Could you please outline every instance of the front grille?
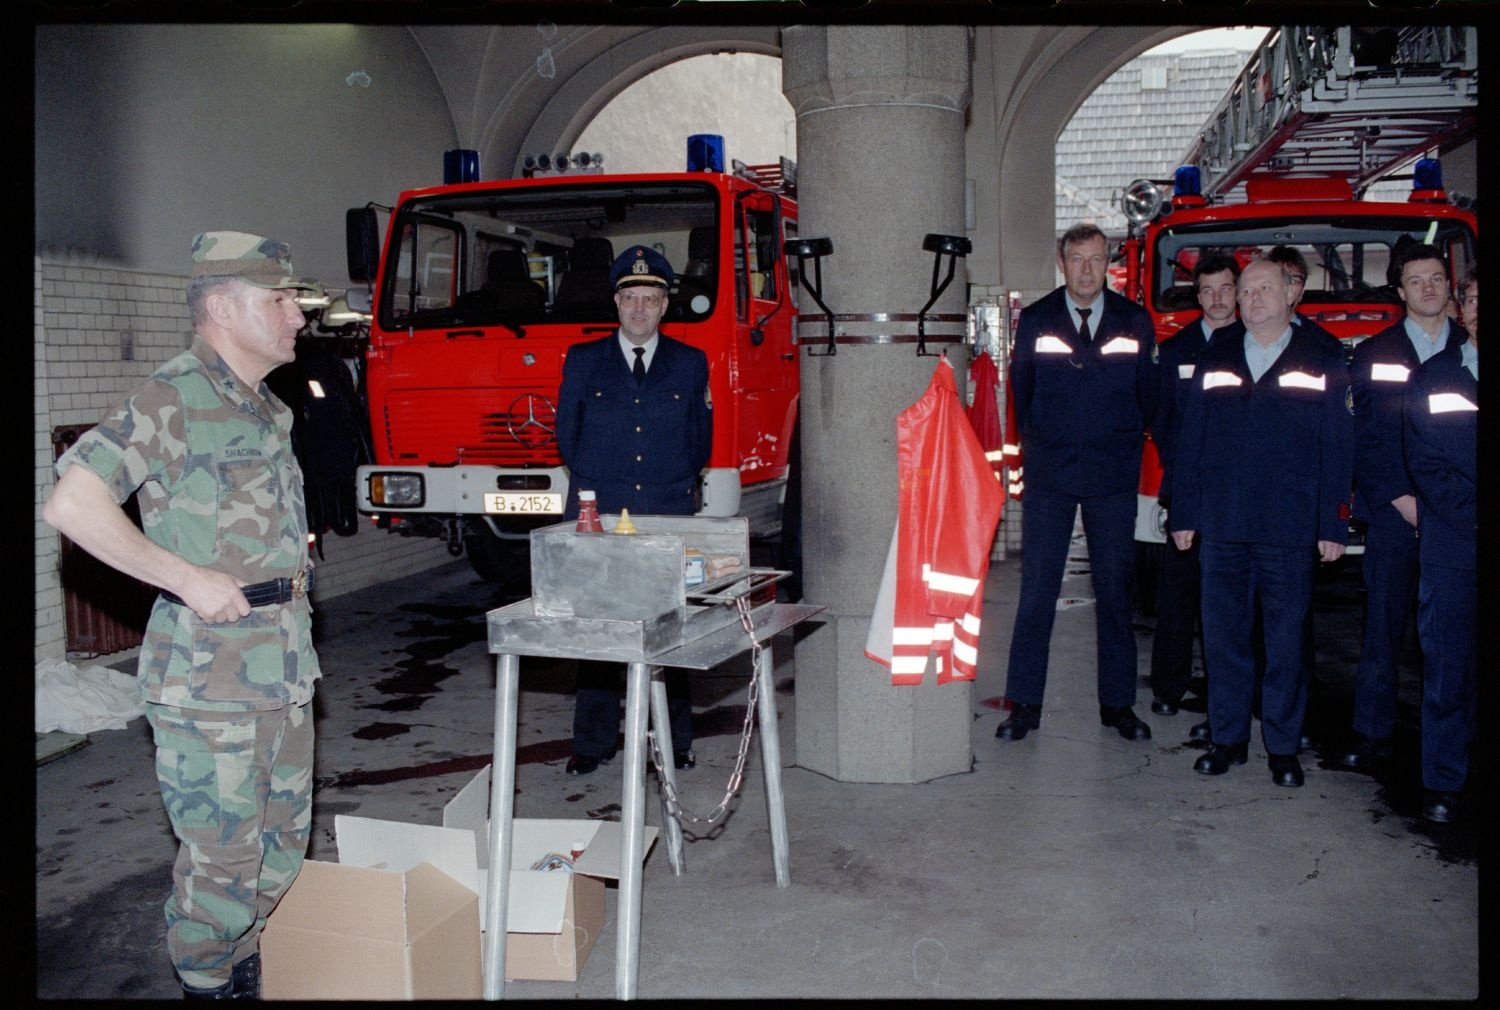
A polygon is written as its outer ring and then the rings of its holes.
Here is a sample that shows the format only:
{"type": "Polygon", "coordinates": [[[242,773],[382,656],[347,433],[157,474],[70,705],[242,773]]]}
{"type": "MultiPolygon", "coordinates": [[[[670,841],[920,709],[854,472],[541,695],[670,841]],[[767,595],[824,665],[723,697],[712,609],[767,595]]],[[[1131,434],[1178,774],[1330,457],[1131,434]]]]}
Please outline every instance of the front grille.
{"type": "Polygon", "coordinates": [[[550,398],[524,389],[438,389],[407,391],[390,396],[385,407],[385,423],[393,463],[403,464],[484,464],[500,466],[561,465],[555,438],[555,415],[550,398]]]}

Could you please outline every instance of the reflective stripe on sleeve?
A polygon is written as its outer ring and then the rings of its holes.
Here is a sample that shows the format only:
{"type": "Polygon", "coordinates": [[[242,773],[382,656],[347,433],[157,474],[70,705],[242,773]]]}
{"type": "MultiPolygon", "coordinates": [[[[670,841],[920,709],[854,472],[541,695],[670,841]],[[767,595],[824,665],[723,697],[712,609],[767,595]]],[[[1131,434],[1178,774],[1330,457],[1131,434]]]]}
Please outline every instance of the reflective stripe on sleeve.
{"type": "Polygon", "coordinates": [[[922,578],[933,590],[962,595],[966,597],[973,595],[980,583],[976,579],[935,571],[928,565],[924,565],[922,578]]]}

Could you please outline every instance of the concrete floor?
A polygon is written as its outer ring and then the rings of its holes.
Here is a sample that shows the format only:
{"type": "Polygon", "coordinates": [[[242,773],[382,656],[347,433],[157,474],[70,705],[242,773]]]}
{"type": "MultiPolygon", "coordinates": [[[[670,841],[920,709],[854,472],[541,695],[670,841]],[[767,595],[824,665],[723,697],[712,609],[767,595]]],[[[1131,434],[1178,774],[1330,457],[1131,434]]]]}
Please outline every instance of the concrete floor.
{"type": "MultiPolygon", "coordinates": [[[[774,887],[761,777],[753,767],[726,824],[687,843],[687,874],[674,878],[660,842],[645,865],[639,998],[820,997],[895,998],[1475,998],[1479,994],[1477,828],[1472,817],[1442,828],[1417,819],[1416,682],[1406,671],[1396,762],[1379,778],[1329,769],[1316,752],[1303,753],[1307,786],[1291,791],[1271,784],[1257,728],[1248,764],[1216,779],[1194,774],[1187,730],[1202,714],[1150,715],[1148,620],[1139,627],[1141,683],[1137,710],[1154,730],[1154,740],[1134,744],[1099,726],[1094,692],[1092,609],[1088,603],[1059,612],[1042,728],[1017,744],[994,739],[1020,564],[1015,558],[992,566],[980,678],[972,689],[974,771],[918,785],[844,784],[797,767],[791,649],[779,640],[777,688],[794,885],[774,887]]],[[[317,614],[324,675],[317,701],[319,745],[312,858],[335,860],[334,815],[343,813],[437,824],[442,805],[489,759],[494,683],[483,614],[503,600],[458,561],[416,581],[329,601],[317,614]]],[[[161,912],[175,848],[154,782],[149,733],[141,718],[123,730],[94,733],[87,747],[36,768],[36,995],[42,998],[174,998],[179,994],[165,953],[161,912]]],[[[584,779],[564,775],[571,728],[571,663],[523,660],[516,814],[528,817],[618,817],[619,761],[584,779]]],[[[1360,622],[1357,563],[1321,586],[1317,601],[1318,683],[1310,730],[1325,741],[1346,724],[1360,622]]],[[[706,811],[719,800],[733,762],[745,705],[745,666],[731,665],[694,681],[698,767],[678,776],[685,805],[706,811]]],[[[609,890],[606,926],[576,983],[510,982],[510,998],[613,998],[616,891],[609,890]]],[[[1092,594],[1083,575],[1063,595],[1085,599],[1092,594]]]]}

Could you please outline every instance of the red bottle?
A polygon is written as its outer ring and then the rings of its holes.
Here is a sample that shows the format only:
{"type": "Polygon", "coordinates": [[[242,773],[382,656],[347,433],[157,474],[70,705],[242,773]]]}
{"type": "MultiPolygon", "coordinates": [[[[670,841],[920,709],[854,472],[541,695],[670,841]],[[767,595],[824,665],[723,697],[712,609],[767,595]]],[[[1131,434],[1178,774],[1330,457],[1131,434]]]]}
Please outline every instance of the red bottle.
{"type": "Polygon", "coordinates": [[[604,532],[598,510],[595,492],[590,490],[580,490],[578,494],[579,500],[579,510],[576,528],[576,532],[600,533],[604,532]]]}

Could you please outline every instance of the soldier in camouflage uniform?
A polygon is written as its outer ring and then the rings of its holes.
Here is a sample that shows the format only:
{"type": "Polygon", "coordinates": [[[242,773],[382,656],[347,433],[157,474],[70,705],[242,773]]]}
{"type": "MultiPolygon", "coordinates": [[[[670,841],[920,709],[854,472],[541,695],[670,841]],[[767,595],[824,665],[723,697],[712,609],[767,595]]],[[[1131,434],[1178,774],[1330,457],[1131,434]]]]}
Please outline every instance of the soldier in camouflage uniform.
{"type": "Polygon", "coordinates": [[[294,276],[287,245],[239,232],[209,232],[196,237],[188,296],[195,336],[190,348],[161,367],[57,462],[59,480],[43,511],[46,520],[101,561],[164,590],[153,606],[140,655],[138,677],[155,741],[157,774],[169,818],[180,843],[166,915],[168,951],[187,997],[254,998],[259,996],[259,935],[267,916],[300,869],[310,835],[313,746],[312,695],[320,669],[311,639],[310,564],[301,472],[291,444],[292,414],[262,381],[273,368],[294,358],[295,335],[304,324],[296,289],[314,287],[294,276]],[[137,529],[118,505],[136,494],[145,532],[137,529]]]}

